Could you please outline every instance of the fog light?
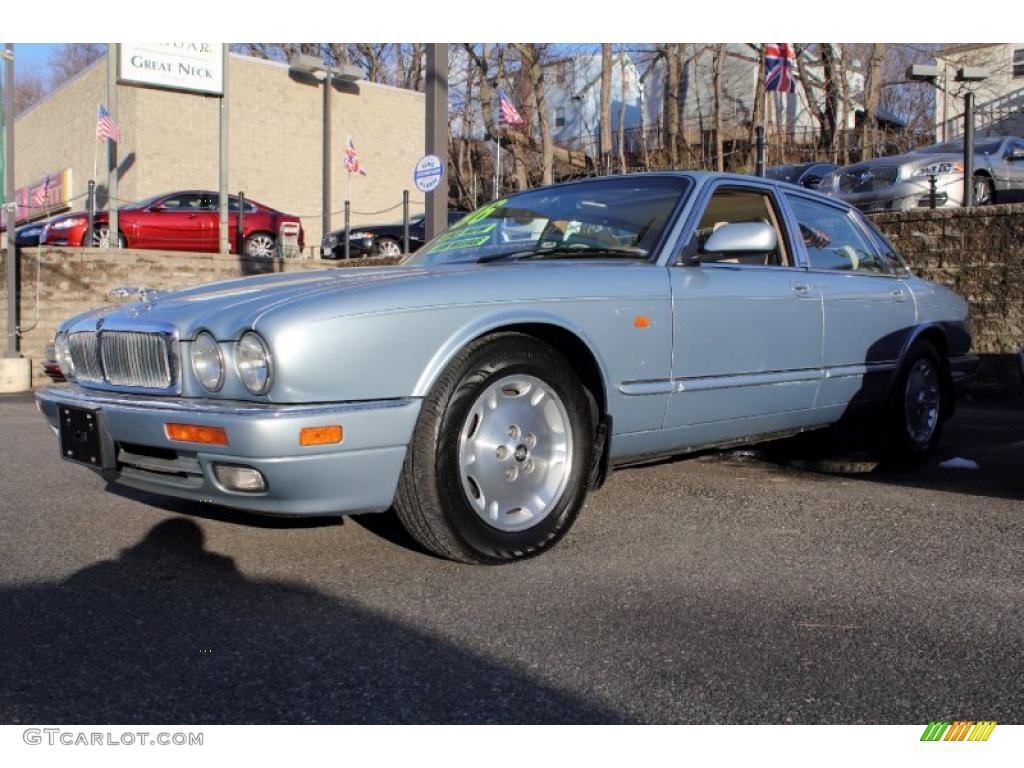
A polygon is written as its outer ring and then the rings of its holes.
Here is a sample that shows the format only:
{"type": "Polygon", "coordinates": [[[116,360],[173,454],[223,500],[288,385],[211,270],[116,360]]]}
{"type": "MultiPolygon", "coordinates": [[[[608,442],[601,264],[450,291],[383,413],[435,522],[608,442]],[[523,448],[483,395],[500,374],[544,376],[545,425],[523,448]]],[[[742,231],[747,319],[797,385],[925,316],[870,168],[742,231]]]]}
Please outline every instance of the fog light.
{"type": "Polygon", "coordinates": [[[218,481],[227,489],[232,491],[253,493],[265,491],[267,487],[265,480],[261,473],[254,468],[238,465],[214,464],[214,473],[218,481]]]}

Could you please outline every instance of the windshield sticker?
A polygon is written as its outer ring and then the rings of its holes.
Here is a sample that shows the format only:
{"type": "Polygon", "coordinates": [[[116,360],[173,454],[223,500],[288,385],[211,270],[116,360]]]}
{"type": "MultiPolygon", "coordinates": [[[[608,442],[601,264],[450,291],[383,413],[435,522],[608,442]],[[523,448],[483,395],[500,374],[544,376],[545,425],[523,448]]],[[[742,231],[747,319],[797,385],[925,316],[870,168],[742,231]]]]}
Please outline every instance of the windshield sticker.
{"type": "Polygon", "coordinates": [[[426,254],[445,252],[462,249],[477,247],[487,244],[491,238],[490,234],[496,226],[496,222],[488,223],[482,223],[492,212],[505,205],[507,200],[503,199],[482,207],[445,232],[429,247],[422,252],[426,254]]]}

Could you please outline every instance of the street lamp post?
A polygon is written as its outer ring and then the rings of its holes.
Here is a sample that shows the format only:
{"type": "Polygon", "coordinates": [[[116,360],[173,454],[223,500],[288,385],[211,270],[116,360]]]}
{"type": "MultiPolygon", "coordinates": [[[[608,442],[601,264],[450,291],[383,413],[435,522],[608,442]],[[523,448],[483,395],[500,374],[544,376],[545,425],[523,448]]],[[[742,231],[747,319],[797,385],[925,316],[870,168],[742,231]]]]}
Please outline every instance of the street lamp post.
{"type": "MultiPolygon", "coordinates": [[[[973,90],[967,89],[964,93],[964,146],[962,207],[970,207],[974,205],[974,137],[975,133],[974,118],[975,96],[973,90]]],[[[939,86],[940,67],[933,65],[913,65],[906,70],[907,80],[930,83],[934,87],[946,92],[945,84],[939,86]]],[[[980,82],[989,77],[989,69],[980,67],[961,67],[957,71],[954,81],[963,83],[980,82]]]]}
{"type": "Polygon", "coordinates": [[[296,54],[289,60],[289,66],[293,70],[310,75],[323,83],[322,132],[322,227],[321,238],[331,231],[331,157],[332,153],[331,130],[331,87],[335,79],[352,82],[364,78],[364,72],[361,68],[351,65],[344,65],[337,67],[326,64],[320,57],[303,54],[296,54]]]}

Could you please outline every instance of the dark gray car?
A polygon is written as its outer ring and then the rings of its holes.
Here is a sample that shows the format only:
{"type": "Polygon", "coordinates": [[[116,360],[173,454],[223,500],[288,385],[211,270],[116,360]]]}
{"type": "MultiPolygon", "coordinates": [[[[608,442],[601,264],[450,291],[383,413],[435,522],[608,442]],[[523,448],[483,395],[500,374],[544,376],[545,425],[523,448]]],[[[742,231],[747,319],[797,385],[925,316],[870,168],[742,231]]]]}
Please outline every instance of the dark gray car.
{"type": "MultiPolygon", "coordinates": [[[[958,140],[923,147],[902,155],[879,158],[838,169],[824,178],[819,186],[819,191],[841,199],[865,212],[897,211],[931,207],[931,176],[935,178],[935,207],[959,207],[963,200],[963,140],[958,140]]],[[[1024,197],[1024,138],[1008,136],[978,138],[975,143],[974,196],[976,205],[1023,201],[1024,197]]]]}

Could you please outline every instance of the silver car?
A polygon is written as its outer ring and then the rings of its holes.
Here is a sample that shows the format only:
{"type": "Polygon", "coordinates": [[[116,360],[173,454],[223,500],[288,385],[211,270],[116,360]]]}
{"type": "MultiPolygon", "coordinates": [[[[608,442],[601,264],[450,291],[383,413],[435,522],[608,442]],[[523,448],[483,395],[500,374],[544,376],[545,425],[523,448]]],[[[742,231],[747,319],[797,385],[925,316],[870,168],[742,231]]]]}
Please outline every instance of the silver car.
{"type": "Polygon", "coordinates": [[[665,173],[590,180],[533,190],[487,204],[430,242],[400,266],[266,275],[158,294],[146,293],[135,303],[100,308],[62,323],[55,350],[69,384],[41,390],[36,397],[66,460],[100,472],[110,481],[157,493],[276,515],[379,512],[393,508],[413,536],[432,552],[464,562],[501,563],[538,554],[559,541],[611,467],[716,446],[745,443],[827,426],[854,414],[875,416],[891,456],[911,461],[930,455],[954,406],[954,389],[973,370],[966,302],[954,293],[913,276],[892,247],[864,217],[844,204],[793,185],[727,174],[665,173]]]}
{"type": "MultiPolygon", "coordinates": [[[[932,176],[935,181],[935,208],[962,206],[964,169],[963,162],[964,143],[960,140],[927,146],[902,155],[879,158],[838,169],[823,178],[818,188],[822,192],[845,201],[865,212],[899,211],[932,207],[932,176]]],[[[1003,136],[975,139],[974,197],[976,205],[1024,201],[1024,138],[1003,136]]]]}

